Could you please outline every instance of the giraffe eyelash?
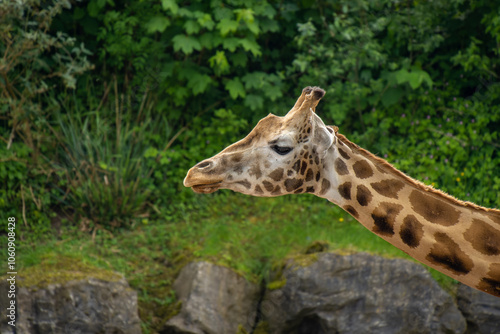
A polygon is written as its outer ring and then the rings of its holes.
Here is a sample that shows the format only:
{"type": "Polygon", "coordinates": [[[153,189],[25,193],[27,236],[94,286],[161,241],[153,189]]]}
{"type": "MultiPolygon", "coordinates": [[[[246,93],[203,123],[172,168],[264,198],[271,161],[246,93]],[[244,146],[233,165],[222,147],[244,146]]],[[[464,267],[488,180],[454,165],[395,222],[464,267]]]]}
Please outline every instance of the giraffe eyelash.
{"type": "Polygon", "coordinates": [[[290,147],[284,147],[276,145],[274,145],[270,147],[277,153],[281,155],[285,155],[292,151],[294,149],[290,147]]]}

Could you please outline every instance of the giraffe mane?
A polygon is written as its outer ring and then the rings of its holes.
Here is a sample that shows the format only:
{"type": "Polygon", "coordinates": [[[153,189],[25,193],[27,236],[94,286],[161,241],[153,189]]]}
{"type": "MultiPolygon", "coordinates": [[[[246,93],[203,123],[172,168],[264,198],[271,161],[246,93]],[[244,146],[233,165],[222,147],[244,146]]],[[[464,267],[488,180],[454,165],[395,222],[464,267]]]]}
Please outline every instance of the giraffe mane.
{"type": "Polygon", "coordinates": [[[361,147],[347,139],[348,138],[338,132],[338,127],[332,126],[339,141],[347,146],[356,153],[359,153],[373,162],[378,169],[397,176],[401,178],[409,184],[414,186],[418,189],[422,190],[435,195],[443,199],[452,204],[455,204],[464,207],[484,211],[487,213],[500,216],[500,210],[483,207],[468,201],[462,201],[442,191],[431,186],[429,186],[407,175],[403,172],[395,168],[392,164],[361,147]]]}

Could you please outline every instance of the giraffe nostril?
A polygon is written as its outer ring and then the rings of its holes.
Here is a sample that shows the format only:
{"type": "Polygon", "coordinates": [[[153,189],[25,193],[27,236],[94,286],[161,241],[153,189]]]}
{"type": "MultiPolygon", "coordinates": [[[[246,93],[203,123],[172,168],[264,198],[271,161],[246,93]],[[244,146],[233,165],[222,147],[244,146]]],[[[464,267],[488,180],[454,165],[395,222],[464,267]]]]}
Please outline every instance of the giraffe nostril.
{"type": "Polygon", "coordinates": [[[198,169],[202,169],[205,168],[210,167],[212,166],[212,162],[208,161],[203,161],[196,165],[196,166],[198,169]]]}

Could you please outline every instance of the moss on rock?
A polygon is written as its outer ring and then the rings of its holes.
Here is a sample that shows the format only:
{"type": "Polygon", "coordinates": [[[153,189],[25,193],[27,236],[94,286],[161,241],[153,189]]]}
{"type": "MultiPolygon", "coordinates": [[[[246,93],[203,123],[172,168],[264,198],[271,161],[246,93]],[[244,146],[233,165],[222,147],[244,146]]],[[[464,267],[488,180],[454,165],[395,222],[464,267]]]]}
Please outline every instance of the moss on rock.
{"type": "Polygon", "coordinates": [[[63,284],[70,281],[80,280],[92,278],[113,282],[123,279],[123,276],[115,272],[96,267],[90,264],[84,262],[80,259],[75,257],[57,255],[59,254],[49,253],[45,257],[39,264],[19,270],[16,284],[20,287],[28,287],[37,289],[44,288],[51,284],[63,284]]]}

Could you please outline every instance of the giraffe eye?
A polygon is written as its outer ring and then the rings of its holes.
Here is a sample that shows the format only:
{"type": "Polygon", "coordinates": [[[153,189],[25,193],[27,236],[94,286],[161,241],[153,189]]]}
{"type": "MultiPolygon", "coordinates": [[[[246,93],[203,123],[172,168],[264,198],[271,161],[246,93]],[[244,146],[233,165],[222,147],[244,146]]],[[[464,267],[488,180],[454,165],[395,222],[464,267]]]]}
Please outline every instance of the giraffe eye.
{"type": "Polygon", "coordinates": [[[284,147],[276,145],[273,145],[271,148],[277,153],[281,155],[285,155],[292,151],[292,148],[290,147],[284,147]]]}

